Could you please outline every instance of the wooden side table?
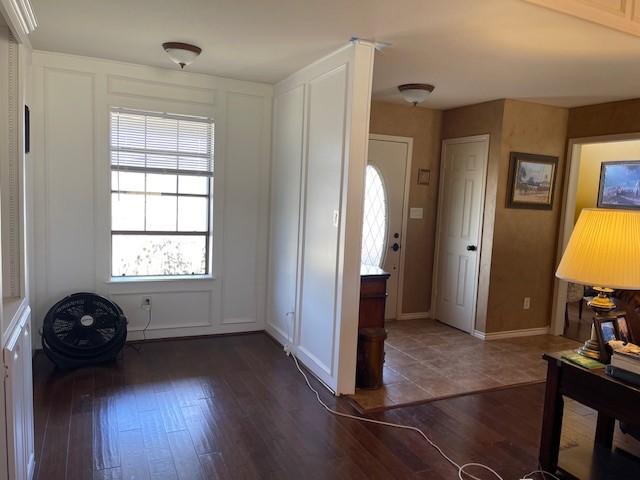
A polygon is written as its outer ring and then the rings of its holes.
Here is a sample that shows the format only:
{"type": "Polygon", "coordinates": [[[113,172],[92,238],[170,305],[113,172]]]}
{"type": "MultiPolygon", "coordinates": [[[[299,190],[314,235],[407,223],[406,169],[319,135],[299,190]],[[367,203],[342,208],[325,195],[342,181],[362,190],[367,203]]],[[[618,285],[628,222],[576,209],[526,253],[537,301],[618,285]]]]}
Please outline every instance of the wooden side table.
{"type": "MultiPolygon", "coordinates": [[[[627,384],[606,375],[603,368],[591,370],[586,369],[562,359],[561,353],[553,353],[542,356],[548,363],[548,368],[539,456],[539,461],[543,470],[553,473],[569,474],[558,466],[558,460],[562,427],[564,403],[563,395],[598,411],[594,450],[601,463],[607,461],[603,452],[611,452],[615,423],[615,419],[635,425],[640,424],[640,388],[627,384]]],[[[630,466],[639,475],[636,477],[610,477],[614,478],[640,478],[640,461],[637,466],[630,466]]],[[[603,468],[621,468],[620,465],[610,465],[603,468]]]]}

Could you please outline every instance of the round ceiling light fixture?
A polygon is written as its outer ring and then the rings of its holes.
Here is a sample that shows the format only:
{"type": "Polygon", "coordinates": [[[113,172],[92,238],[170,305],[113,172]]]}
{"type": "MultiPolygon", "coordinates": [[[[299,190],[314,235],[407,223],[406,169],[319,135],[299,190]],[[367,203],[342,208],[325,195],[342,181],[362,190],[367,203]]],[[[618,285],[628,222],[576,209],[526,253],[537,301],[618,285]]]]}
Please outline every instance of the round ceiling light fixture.
{"type": "Polygon", "coordinates": [[[398,85],[398,89],[402,96],[407,102],[411,103],[415,106],[419,103],[424,102],[428,96],[432,93],[435,88],[434,85],[428,84],[413,83],[409,84],[398,85]]]}
{"type": "Polygon", "coordinates": [[[183,69],[185,66],[189,65],[199,56],[202,51],[201,47],[181,42],[166,42],[161,45],[171,60],[177,64],[183,69]]]}

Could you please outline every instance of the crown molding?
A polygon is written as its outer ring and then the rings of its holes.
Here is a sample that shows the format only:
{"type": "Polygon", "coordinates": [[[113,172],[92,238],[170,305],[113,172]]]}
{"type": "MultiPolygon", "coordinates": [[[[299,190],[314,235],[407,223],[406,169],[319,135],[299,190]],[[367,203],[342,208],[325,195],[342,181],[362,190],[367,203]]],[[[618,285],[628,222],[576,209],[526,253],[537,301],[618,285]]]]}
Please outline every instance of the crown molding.
{"type": "Polygon", "coordinates": [[[30,46],[28,35],[36,29],[38,24],[29,0],[0,0],[0,12],[14,35],[18,42],[30,46]]]}
{"type": "Polygon", "coordinates": [[[636,36],[640,36],[640,0],[523,0],[529,3],[535,4],[552,10],[579,18],[636,36]]]}

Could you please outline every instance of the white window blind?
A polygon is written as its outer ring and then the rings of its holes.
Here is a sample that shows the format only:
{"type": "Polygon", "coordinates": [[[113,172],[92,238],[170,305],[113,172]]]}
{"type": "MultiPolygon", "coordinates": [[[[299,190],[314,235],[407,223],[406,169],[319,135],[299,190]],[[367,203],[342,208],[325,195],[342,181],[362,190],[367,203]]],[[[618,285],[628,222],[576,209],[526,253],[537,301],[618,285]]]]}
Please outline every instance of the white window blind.
{"type": "Polygon", "coordinates": [[[112,276],[123,277],[133,276],[200,275],[209,274],[213,226],[211,217],[214,155],[214,123],[208,118],[114,108],[111,112],[111,236],[112,276]]]}
{"type": "Polygon", "coordinates": [[[120,108],[111,110],[111,169],[125,171],[155,171],[159,173],[183,173],[191,175],[213,175],[214,126],[211,120],[206,118],[151,112],[139,112],[120,108]]]}

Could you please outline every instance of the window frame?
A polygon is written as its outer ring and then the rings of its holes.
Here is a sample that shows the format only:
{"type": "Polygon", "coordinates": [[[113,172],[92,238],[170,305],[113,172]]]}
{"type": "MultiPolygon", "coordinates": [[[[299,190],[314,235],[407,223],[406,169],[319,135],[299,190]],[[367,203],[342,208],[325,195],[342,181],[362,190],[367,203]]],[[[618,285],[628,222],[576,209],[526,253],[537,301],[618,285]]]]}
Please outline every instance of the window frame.
{"type": "MultiPolygon", "coordinates": [[[[109,178],[108,182],[109,206],[108,226],[109,250],[108,283],[184,280],[213,280],[213,233],[215,161],[215,119],[210,115],[171,113],[149,109],[137,108],[115,105],[109,105],[108,110],[108,164],[109,178]],[[114,112],[122,112],[136,115],[185,120],[191,119],[209,124],[211,129],[210,162],[210,170],[204,171],[181,169],[165,169],[114,165],[112,161],[113,149],[112,139],[114,131],[112,127],[112,116],[114,112]],[[114,275],[113,239],[115,235],[124,236],[149,236],[204,237],[205,244],[204,261],[204,272],[179,274],[181,273],[141,275],[114,275]],[[144,196],[144,230],[113,229],[113,195],[118,193],[144,196]],[[147,214],[146,205],[148,196],[176,197],[176,230],[147,230],[147,214]],[[202,198],[207,199],[206,230],[178,230],[179,220],[179,198],[202,198]],[[116,189],[113,180],[113,174],[119,172],[144,173],[144,191],[121,190],[119,184],[116,189]],[[176,175],[176,192],[147,192],[147,174],[176,175]],[[180,176],[206,178],[207,192],[202,194],[192,193],[180,193],[180,176]]],[[[166,154],[166,152],[152,149],[140,149],[139,153],[155,153],[166,154]]]]}

